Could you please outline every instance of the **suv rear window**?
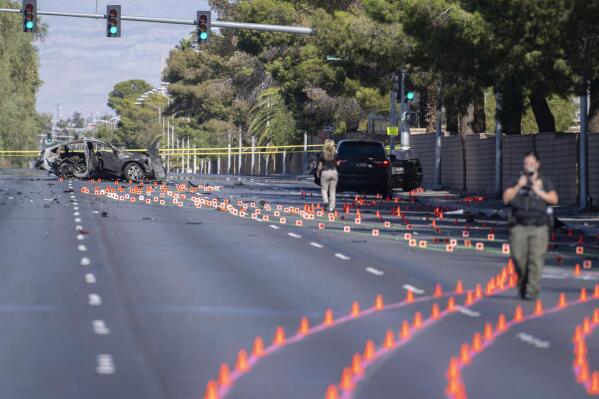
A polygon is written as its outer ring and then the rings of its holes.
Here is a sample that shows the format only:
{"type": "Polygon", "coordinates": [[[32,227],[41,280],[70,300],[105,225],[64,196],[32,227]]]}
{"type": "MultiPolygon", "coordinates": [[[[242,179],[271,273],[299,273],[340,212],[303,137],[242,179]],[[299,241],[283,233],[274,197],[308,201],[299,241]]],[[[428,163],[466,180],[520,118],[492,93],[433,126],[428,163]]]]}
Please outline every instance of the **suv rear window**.
{"type": "Polygon", "coordinates": [[[373,158],[378,161],[382,161],[386,159],[385,151],[383,145],[377,142],[344,142],[339,144],[338,153],[338,157],[341,159],[354,159],[358,158],[360,159],[373,158]]]}

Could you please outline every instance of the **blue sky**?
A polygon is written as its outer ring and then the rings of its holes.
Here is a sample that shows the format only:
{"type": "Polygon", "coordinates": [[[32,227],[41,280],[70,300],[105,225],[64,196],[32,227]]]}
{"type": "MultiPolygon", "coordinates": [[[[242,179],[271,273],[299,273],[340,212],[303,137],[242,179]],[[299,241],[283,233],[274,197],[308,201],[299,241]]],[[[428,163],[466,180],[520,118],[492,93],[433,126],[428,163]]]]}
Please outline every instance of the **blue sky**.
{"type": "MultiPolygon", "coordinates": [[[[147,80],[156,87],[160,85],[161,53],[168,58],[168,53],[179,41],[193,30],[192,26],[147,23],[123,21],[121,38],[105,38],[105,20],[100,20],[44,16],[43,20],[49,25],[49,34],[43,41],[35,44],[39,50],[41,69],[40,76],[44,83],[37,96],[37,111],[56,114],[56,104],[60,103],[64,119],[70,117],[75,110],[81,111],[86,118],[92,113],[102,113],[111,111],[106,105],[108,93],[117,82],[135,78],[147,80]]],[[[107,4],[122,4],[122,15],[161,17],[195,20],[196,11],[207,9],[207,0],[98,0],[98,13],[104,14],[107,4]]],[[[96,12],[96,0],[38,0],[38,10],[45,10],[90,13],[96,12]]]]}

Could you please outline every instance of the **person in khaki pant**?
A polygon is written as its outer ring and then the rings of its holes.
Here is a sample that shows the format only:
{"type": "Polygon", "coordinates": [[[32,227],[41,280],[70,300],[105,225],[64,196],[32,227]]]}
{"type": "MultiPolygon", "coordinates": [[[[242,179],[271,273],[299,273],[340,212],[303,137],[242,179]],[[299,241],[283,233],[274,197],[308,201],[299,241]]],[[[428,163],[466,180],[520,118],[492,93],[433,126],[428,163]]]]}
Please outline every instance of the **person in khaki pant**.
{"type": "Polygon", "coordinates": [[[558,196],[552,181],[541,174],[539,170],[541,164],[538,155],[533,152],[529,152],[524,155],[523,162],[524,170],[518,178],[504,191],[503,198],[504,203],[512,208],[509,222],[510,228],[510,249],[518,277],[519,296],[523,299],[535,299],[539,294],[541,277],[549,240],[549,218],[547,205],[558,205],[558,196]]]}
{"type": "Polygon", "coordinates": [[[323,200],[323,204],[327,207],[329,212],[333,212],[335,210],[336,202],[336,189],[338,181],[337,162],[337,155],[334,140],[327,139],[324,144],[322,153],[319,156],[317,170],[317,174],[320,179],[321,191],[323,200]]]}

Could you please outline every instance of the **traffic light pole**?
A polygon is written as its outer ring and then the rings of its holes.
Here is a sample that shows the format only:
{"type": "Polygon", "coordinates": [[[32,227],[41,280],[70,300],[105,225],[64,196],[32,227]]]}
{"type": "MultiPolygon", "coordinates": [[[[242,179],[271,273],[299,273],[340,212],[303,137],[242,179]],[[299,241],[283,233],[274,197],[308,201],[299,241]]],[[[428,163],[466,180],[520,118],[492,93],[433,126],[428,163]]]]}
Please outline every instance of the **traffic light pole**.
{"type": "Polygon", "coordinates": [[[400,91],[401,95],[400,112],[401,119],[400,120],[400,134],[401,146],[402,150],[409,150],[410,146],[410,135],[409,124],[407,120],[407,115],[409,111],[409,105],[406,100],[406,72],[403,68],[401,74],[400,91]]]}
{"type": "MultiPolygon", "coordinates": [[[[276,32],[299,34],[313,34],[314,30],[308,27],[281,25],[276,25],[249,23],[226,21],[212,21],[212,26],[219,28],[242,29],[263,31],[276,32]]],[[[132,21],[171,24],[196,26],[196,21],[192,20],[163,18],[132,16],[122,15],[121,20],[126,21],[132,21]]],[[[55,16],[81,18],[98,19],[105,19],[108,17],[102,14],[84,13],[58,12],[54,11],[37,11],[37,15],[55,16]]],[[[0,8],[0,13],[10,13],[21,14],[21,9],[0,8]]]]}
{"type": "MultiPolygon", "coordinates": [[[[395,72],[392,77],[392,87],[390,101],[390,121],[392,127],[398,127],[398,122],[396,106],[397,94],[399,87],[398,77],[395,72]]],[[[389,143],[390,144],[390,148],[391,154],[395,149],[395,142],[396,140],[394,135],[391,135],[389,143]]]]}

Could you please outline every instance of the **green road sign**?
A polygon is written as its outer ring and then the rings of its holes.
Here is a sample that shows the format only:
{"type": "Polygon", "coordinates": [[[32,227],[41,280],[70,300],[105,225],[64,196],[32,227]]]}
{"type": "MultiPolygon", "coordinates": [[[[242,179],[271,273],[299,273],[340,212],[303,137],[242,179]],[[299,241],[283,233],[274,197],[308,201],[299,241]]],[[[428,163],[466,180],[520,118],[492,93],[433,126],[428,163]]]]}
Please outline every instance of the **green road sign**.
{"type": "Polygon", "coordinates": [[[399,135],[399,131],[398,127],[387,127],[387,135],[390,136],[397,136],[399,135]]]}

